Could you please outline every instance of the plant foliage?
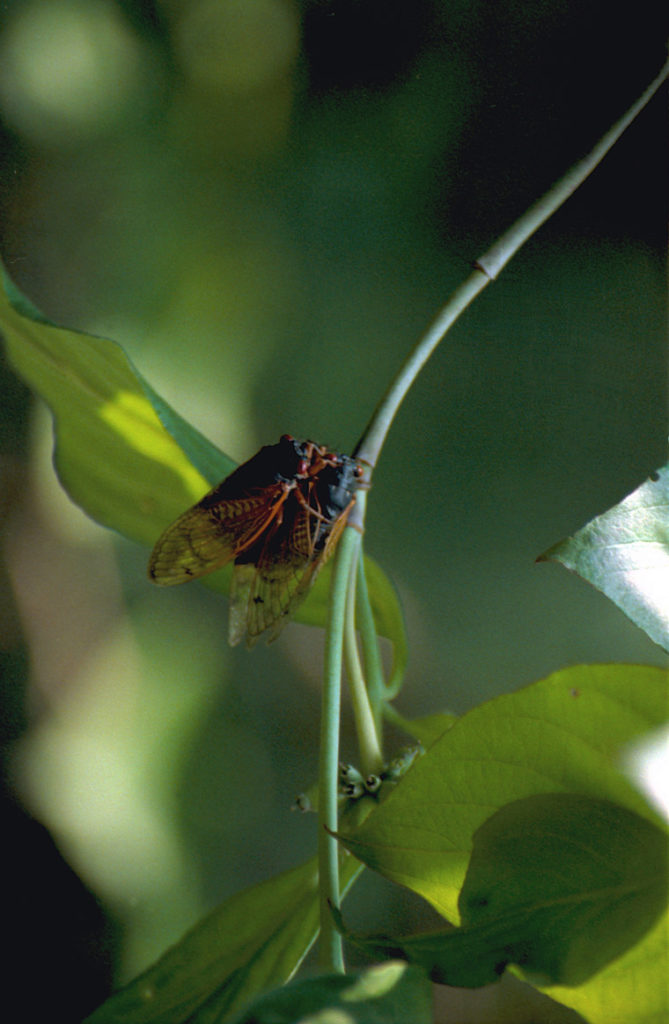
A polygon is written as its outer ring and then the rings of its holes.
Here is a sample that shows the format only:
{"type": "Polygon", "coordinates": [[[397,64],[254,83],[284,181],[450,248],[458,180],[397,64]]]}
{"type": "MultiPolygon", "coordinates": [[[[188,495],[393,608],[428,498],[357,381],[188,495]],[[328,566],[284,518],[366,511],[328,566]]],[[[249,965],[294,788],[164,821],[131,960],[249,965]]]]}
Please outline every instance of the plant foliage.
{"type": "MultiPolygon", "coordinates": [[[[441,929],[423,935],[359,935],[348,930],[337,906],[332,917],[346,939],[385,964],[348,976],[330,974],[290,982],[321,929],[340,940],[328,915],[316,859],[234,896],[198,924],[153,966],[88,1017],[89,1024],[265,1024],[293,1021],[352,1024],[422,1024],[430,1019],[429,981],[465,988],[493,984],[510,968],[597,1024],[655,1024],[667,1016],[667,827],[620,767],[627,747],[667,722],[668,673],[650,666],[598,665],[572,667],[477,707],[458,720],[447,714],[428,716],[413,723],[386,709],[393,721],[423,743],[426,752],[370,769],[340,795],[345,809],[339,824],[341,893],[347,893],[364,865],[422,896],[446,919],[441,929]]],[[[92,518],[147,547],[188,506],[233,469],[234,463],[181,417],[148,384],[116,343],[58,327],[41,315],[5,275],[0,294],[0,320],[9,362],[54,414],[56,471],[67,493],[92,518]]],[[[542,556],[558,560],[606,593],[657,643],[669,651],[669,467],[664,467],[621,503],[542,556]]],[[[374,734],[384,701],[396,693],[406,659],[404,624],[395,591],[383,571],[367,558],[360,600],[370,614],[358,620],[366,669],[378,677],[365,728],[374,734]],[[394,645],[393,686],[383,689],[375,635],[388,637],[394,645]]],[[[328,619],[328,576],[336,589],[338,568],[327,567],[296,617],[314,626],[328,619]]],[[[363,674],[354,654],[354,624],[339,622],[351,680],[363,674]]],[[[206,580],[214,589],[228,589],[229,568],[206,580]]],[[[417,373],[410,365],[394,401],[398,401],[417,373]]],[[[516,249],[541,220],[512,241],[516,249]]],[[[389,422],[376,431],[377,449],[389,422]]],[[[479,279],[466,302],[484,286],[479,279]]],[[[332,844],[329,828],[320,838],[332,844]]]]}

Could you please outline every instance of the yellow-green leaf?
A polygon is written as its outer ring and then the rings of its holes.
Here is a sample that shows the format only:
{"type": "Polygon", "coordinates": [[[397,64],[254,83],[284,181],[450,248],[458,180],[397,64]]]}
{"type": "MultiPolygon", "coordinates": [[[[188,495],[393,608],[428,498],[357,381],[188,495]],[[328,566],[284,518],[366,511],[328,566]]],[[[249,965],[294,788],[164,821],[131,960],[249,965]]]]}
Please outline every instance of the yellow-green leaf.
{"type": "Polygon", "coordinates": [[[418,892],[449,920],[458,921],[458,899],[472,849],[474,833],[496,810],[513,801],[538,794],[568,792],[611,801],[648,818],[654,815],[643,797],[617,768],[616,760],[625,744],[664,723],[669,713],[668,672],[649,666],[599,665],[568,668],[519,691],[493,699],[462,716],[418,760],[385,801],[356,829],[341,829],[341,840],[360,860],[387,877],[418,892]]]}

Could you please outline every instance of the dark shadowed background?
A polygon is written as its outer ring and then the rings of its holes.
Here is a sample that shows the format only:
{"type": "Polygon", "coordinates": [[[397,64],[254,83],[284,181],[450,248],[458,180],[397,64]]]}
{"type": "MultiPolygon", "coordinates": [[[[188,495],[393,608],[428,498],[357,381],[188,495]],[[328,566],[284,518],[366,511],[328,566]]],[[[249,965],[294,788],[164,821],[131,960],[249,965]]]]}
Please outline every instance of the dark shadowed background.
{"type": "MultiPolygon", "coordinates": [[[[660,68],[667,32],[660,4],[646,0],[625,9],[600,0],[490,3],[458,0],[190,0],[13,0],[0,10],[0,248],[11,277],[52,320],[118,340],[155,388],[225,451],[241,462],[285,431],[350,451],[400,362],[476,257],[622,114],[660,68]]],[[[197,586],[159,592],[145,580],[146,552],[86,520],[60,492],[51,467],[49,417],[4,365],[0,370],[0,461],[5,563],[0,598],[2,733],[10,872],[6,898],[15,935],[16,973],[37,1012],[74,1020],[104,997],[108,985],[137,973],[215,901],[303,860],[315,847],[315,820],[289,811],[293,797],[315,779],[323,633],[291,625],[275,645],[247,651],[226,648],[226,602],[197,586]]],[[[668,173],[665,93],[645,111],[593,176],[464,316],[420,377],[391,431],[371,491],[366,546],[394,580],[405,608],[411,655],[399,709],[408,715],[446,709],[458,712],[582,660],[664,663],[662,653],[605,598],[555,565],[535,565],[535,556],[631,491],[666,458],[665,265],[668,173]]],[[[398,915],[408,930],[420,926],[423,911],[370,882],[350,923],[378,930],[398,915]]],[[[343,753],[356,760],[348,718],[343,753]]]]}

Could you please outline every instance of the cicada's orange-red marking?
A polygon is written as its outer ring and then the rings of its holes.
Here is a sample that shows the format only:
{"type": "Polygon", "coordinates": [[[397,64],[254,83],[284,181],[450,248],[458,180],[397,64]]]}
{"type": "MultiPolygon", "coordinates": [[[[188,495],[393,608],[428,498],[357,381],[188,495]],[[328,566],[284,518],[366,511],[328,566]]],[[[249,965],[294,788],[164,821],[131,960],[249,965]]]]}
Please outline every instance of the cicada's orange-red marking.
{"type": "Polygon", "coordinates": [[[264,447],[176,520],[157,541],[148,564],[149,579],[160,585],[173,585],[203,576],[234,561],[230,609],[229,639],[233,645],[246,636],[250,646],[266,630],[273,640],[307,593],[317,575],[333,551],[349,516],[363,471],[354,459],[308,441],[298,441],[285,434],[277,444],[264,447]]]}

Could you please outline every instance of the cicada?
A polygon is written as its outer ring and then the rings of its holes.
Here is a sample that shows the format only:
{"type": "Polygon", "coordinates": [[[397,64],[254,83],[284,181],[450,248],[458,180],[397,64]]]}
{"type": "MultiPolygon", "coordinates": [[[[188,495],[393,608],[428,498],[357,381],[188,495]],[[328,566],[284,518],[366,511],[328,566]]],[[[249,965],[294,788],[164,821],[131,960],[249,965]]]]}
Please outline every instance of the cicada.
{"type": "Polygon", "coordinates": [[[266,446],[178,518],[159,538],[151,555],[148,568],[149,578],[159,585],[173,585],[204,576],[234,561],[230,598],[229,641],[234,645],[246,636],[249,647],[266,631],[270,640],[275,638],[305,596],[334,549],[355,501],[355,495],[363,471],[354,459],[308,441],[298,441],[285,434],[277,444],[266,446]]]}

